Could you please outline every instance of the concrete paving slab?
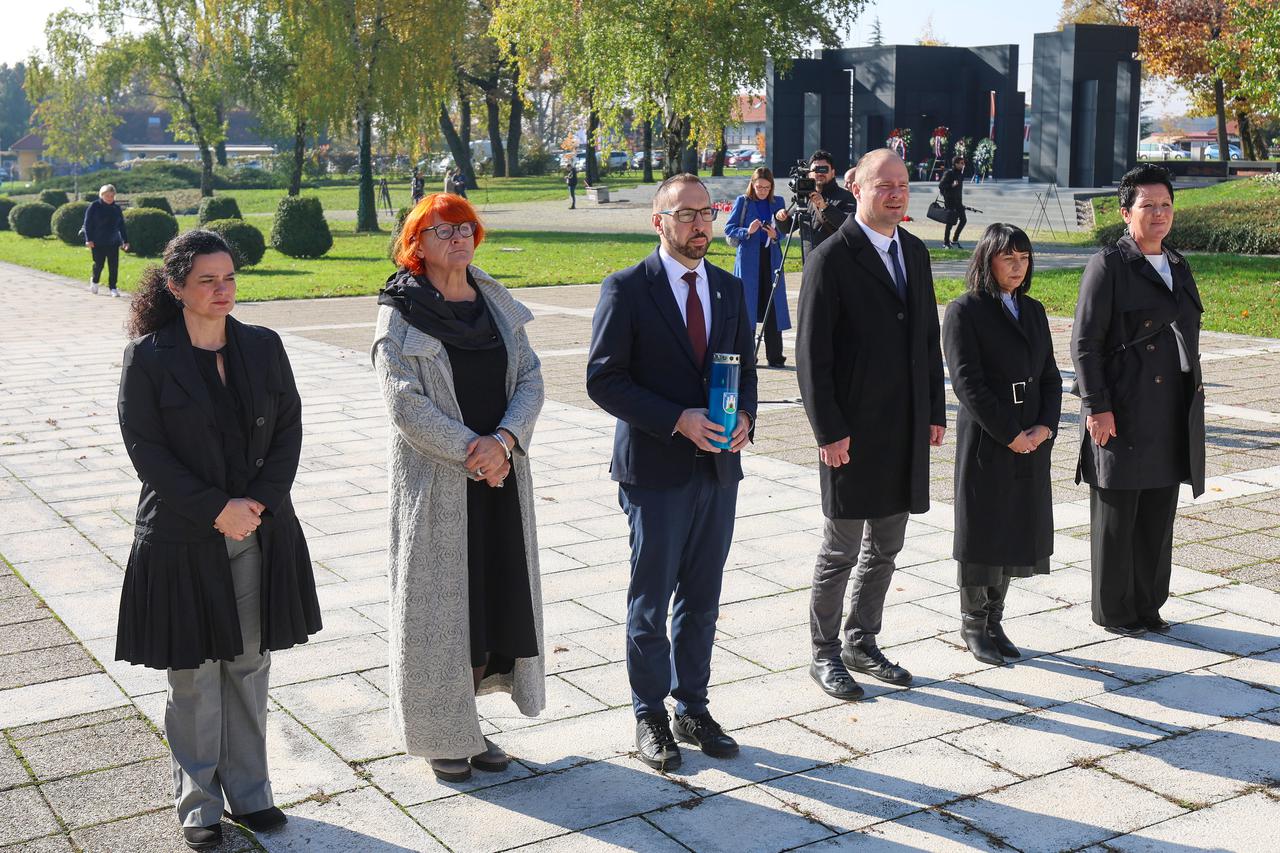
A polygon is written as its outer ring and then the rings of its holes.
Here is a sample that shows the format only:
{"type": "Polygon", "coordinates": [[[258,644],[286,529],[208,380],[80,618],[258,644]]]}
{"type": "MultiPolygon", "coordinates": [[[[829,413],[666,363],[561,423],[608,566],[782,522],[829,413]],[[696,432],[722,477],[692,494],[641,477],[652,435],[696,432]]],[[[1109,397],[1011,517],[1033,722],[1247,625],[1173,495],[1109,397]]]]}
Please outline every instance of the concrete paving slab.
{"type": "Polygon", "coordinates": [[[373,788],[362,789],[322,800],[307,800],[288,809],[289,822],[279,830],[258,835],[256,841],[270,853],[310,853],[321,850],[327,853],[406,853],[411,850],[432,853],[445,849],[391,801],[373,788]]]}
{"type": "Polygon", "coordinates": [[[924,850],[933,853],[958,853],[972,851],[987,853],[1003,853],[1009,847],[992,839],[963,821],[939,811],[920,811],[896,821],[888,821],[801,848],[806,853],[832,853],[845,850],[868,851],[875,853],[901,853],[906,850],[924,850]]]}
{"type": "Polygon", "coordinates": [[[1174,731],[1211,726],[1228,718],[1248,715],[1280,708],[1280,695],[1253,687],[1205,670],[1198,670],[1162,678],[1093,697],[1088,702],[1174,731]]]}
{"type": "Polygon", "coordinates": [[[1234,853],[1267,853],[1275,848],[1274,840],[1268,842],[1266,833],[1258,833],[1258,827],[1274,827],[1280,819],[1280,800],[1263,792],[1257,792],[1192,812],[1187,813],[1108,841],[1107,847],[1119,853],[1165,853],[1172,850],[1230,851],[1234,853]]]}
{"type": "MultiPolygon", "coordinates": [[[[110,853],[145,850],[149,853],[182,853],[189,850],[183,841],[174,812],[170,808],[135,817],[76,830],[70,834],[80,850],[110,853]]],[[[243,830],[227,821],[223,821],[223,842],[209,853],[247,853],[256,850],[252,840],[243,830]]]]}
{"type": "Polygon", "coordinates": [[[27,786],[0,792],[0,844],[14,844],[58,832],[60,828],[54,815],[35,786],[27,786]]]}
{"type": "Polygon", "coordinates": [[[649,853],[683,853],[688,849],[673,840],[642,818],[630,818],[579,832],[550,839],[522,848],[527,853],[611,853],[615,851],[645,851],[649,853]]]}
{"type": "Polygon", "coordinates": [[[75,829],[171,806],[173,802],[173,785],[169,758],[145,761],[41,784],[41,791],[66,826],[75,829]],[[101,796],[109,791],[111,796],[101,796]]]}
{"type": "Polygon", "coordinates": [[[810,842],[830,837],[835,833],[820,822],[789,807],[771,794],[767,787],[738,789],[722,795],[692,800],[649,814],[648,819],[664,832],[692,850],[712,850],[730,848],[747,853],[772,853],[810,842]]]}
{"type": "Polygon", "coordinates": [[[278,804],[293,803],[313,795],[327,795],[354,789],[362,784],[362,780],[341,756],[325,746],[288,714],[278,711],[269,711],[267,720],[268,765],[271,769],[273,793],[278,804]]]}
{"type": "Polygon", "coordinates": [[[129,700],[105,674],[92,674],[0,691],[0,728],[10,728],[125,705],[129,700]]]}

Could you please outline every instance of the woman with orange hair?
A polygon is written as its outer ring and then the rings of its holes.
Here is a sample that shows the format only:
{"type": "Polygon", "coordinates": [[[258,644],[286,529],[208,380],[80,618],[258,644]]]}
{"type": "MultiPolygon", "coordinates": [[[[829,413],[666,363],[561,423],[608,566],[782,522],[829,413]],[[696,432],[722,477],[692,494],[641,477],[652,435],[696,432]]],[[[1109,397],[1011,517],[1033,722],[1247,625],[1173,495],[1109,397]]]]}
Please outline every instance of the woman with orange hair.
{"type": "Polygon", "coordinates": [[[533,315],[500,284],[470,263],[485,233],[471,204],[459,196],[434,192],[418,203],[407,216],[396,244],[397,270],[382,289],[372,356],[392,425],[389,440],[390,693],[392,721],[408,753],[427,758],[437,778],[464,782],[473,770],[503,771],[510,761],[502,748],[483,736],[474,697],[486,692],[508,691],[523,714],[535,717],[545,705],[541,594],[528,448],[544,396],[540,365],[523,328],[533,315]]]}

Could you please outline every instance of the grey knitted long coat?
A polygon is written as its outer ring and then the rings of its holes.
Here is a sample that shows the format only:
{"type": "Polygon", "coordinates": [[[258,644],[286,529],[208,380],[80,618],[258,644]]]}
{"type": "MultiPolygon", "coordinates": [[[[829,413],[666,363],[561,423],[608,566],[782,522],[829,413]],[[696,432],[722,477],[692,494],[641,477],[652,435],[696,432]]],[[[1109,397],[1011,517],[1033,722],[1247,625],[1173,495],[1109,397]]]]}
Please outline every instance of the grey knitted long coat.
{"type": "MultiPolygon", "coordinates": [[[[411,326],[393,306],[380,306],[371,355],[391,422],[389,441],[390,710],[393,725],[409,754],[432,758],[468,758],[485,750],[477,715],[470,660],[467,553],[466,446],[477,435],[462,423],[447,353],[440,341],[411,326]]],[[[517,437],[511,467],[518,486],[538,657],[517,659],[512,673],[485,679],[479,692],[508,691],[522,714],[535,717],[545,706],[543,620],[532,484],[527,451],[545,395],[539,360],[531,348],[523,326],[533,317],[503,286],[475,267],[469,268],[491,311],[508,353],[507,384],[508,408],[500,426],[517,437]]]]}

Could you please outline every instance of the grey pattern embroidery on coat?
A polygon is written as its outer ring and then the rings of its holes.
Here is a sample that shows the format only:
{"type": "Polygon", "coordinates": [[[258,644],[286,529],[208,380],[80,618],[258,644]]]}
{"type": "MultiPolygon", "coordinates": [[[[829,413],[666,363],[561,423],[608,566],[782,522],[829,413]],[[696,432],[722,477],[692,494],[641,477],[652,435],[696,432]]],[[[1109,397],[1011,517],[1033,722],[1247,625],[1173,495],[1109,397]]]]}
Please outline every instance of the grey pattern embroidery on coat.
{"type": "MultiPolygon", "coordinates": [[[[390,708],[393,726],[409,754],[432,758],[467,758],[485,750],[478,721],[470,664],[465,449],[475,435],[462,421],[447,354],[441,342],[408,324],[393,306],[380,306],[371,355],[391,422],[389,445],[390,708]]],[[[538,657],[517,659],[512,673],[485,679],[479,692],[508,691],[522,714],[535,717],[546,706],[543,621],[532,482],[527,451],[545,396],[540,364],[523,327],[534,315],[490,276],[471,266],[470,271],[490,309],[508,351],[507,382],[508,408],[500,425],[516,437],[511,471],[518,486],[538,657]]]]}

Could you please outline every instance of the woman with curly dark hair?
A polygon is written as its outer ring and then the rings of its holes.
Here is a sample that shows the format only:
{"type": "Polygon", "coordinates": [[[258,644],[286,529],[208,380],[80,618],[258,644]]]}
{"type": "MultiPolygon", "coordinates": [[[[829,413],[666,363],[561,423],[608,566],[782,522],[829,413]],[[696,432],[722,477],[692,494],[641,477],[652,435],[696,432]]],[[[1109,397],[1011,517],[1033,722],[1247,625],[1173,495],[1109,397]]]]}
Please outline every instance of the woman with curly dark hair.
{"type": "Polygon", "coordinates": [[[274,805],[267,767],[265,739],[270,652],[302,643],[322,627],[309,553],[289,497],[303,442],[300,401],[283,343],[273,330],[242,324],[231,317],[237,283],[230,248],[218,234],[198,229],[174,237],[163,252],[163,266],[146,270],[132,299],[118,409],[124,441],[142,486],[120,607],[116,658],[169,671],[165,727],[173,758],[176,806],[187,846],[195,850],[220,843],[224,806],[234,820],[257,833],[280,826],[286,818],[274,805]]]}

